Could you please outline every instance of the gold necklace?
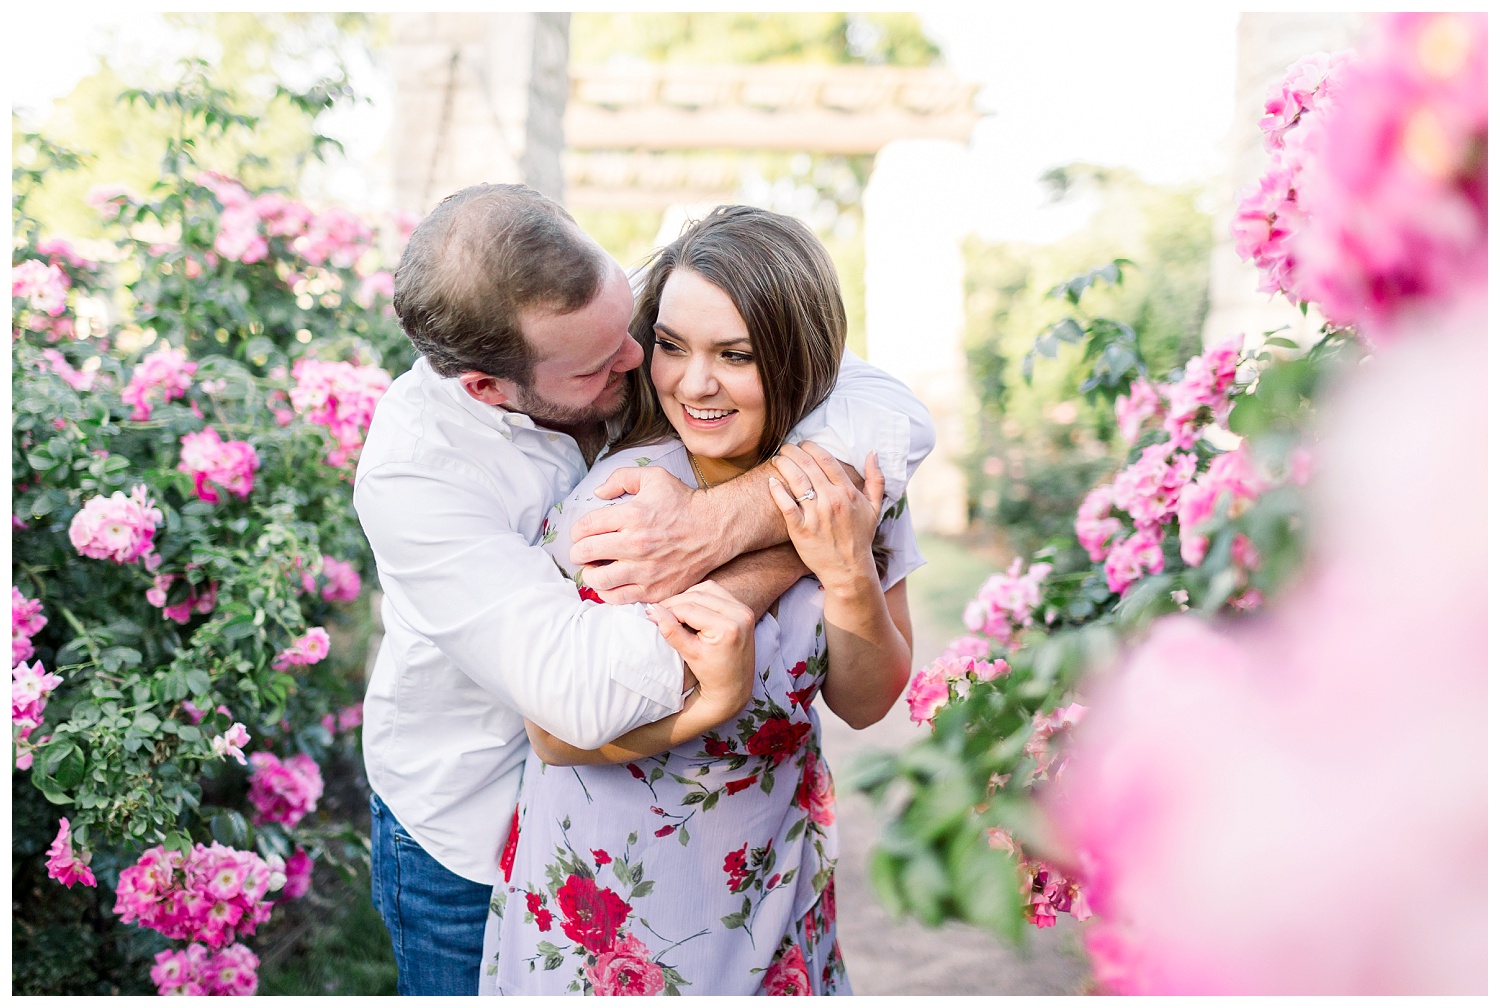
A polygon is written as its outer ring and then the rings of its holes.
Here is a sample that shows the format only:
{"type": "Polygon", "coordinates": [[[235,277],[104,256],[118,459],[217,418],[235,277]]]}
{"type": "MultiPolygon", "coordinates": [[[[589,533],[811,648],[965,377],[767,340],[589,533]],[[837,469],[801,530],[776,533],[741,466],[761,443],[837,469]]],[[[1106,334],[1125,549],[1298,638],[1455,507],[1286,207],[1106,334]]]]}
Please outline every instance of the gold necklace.
{"type": "Polygon", "coordinates": [[[704,475],[696,458],[691,451],[687,452],[693,470],[702,488],[707,489],[715,485],[709,482],[704,475]]]}

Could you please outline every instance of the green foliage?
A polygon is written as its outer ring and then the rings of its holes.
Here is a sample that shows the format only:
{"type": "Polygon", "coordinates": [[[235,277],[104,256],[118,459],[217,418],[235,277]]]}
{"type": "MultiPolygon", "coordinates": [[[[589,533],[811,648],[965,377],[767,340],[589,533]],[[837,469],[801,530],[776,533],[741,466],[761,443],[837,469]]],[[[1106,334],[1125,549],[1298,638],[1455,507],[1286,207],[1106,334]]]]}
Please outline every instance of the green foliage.
{"type": "MultiPolygon", "coordinates": [[[[124,99],[174,119],[146,196],[118,195],[105,205],[107,243],[91,247],[92,263],[49,235],[32,202],[54,174],[98,164],[38,135],[26,135],[13,196],[14,262],[57,269],[67,297],[60,313],[14,296],[12,368],[12,509],[23,525],[12,537],[12,585],[40,604],[47,623],[32,639],[36,660],[63,681],[47,698],[43,722],[15,750],[31,757],[30,771],[13,775],[16,987],[29,993],[144,993],[148,960],[168,942],[154,932],[117,925],[110,889],[144,849],[160,844],[177,851],[216,841],[273,858],[302,848],[324,865],[356,873],[369,847],[326,803],[294,826],[250,821],[246,770],[215,744],[236,721],[246,726],[257,749],[323,761],[356,745],[354,735],[330,733],[323,718],[360,698],[370,625],[367,595],[351,603],[328,601],[323,557],[349,563],[369,581],[374,567],[351,505],[353,460],[297,395],[294,363],[304,358],[379,365],[381,346],[398,349],[387,302],[354,298],[361,270],[298,244],[307,229],[271,235],[263,258],[242,262],[216,245],[229,226],[227,211],[261,197],[295,206],[288,194],[259,192],[199,171],[205,138],[253,137],[261,124],[198,63],[190,63],[169,87],[129,90],[124,99]],[[141,488],[162,513],[152,542],[159,566],[84,557],[69,536],[73,521],[88,501],[141,488]],[[205,495],[183,464],[183,437],[206,429],[251,446],[259,463],[251,489],[205,495]],[[187,351],[193,372],[175,398],[155,394],[148,416],[122,396],[143,357],[166,347],[187,351]],[[41,859],[63,815],[70,821],[73,848],[88,861],[100,885],[65,888],[47,877],[41,859]],[[333,638],[329,657],[279,668],[276,657],[313,626],[333,638]],[[210,600],[169,620],[165,610],[198,596],[210,600]]],[[[343,86],[316,83],[288,98],[310,115],[338,98],[343,86]]]]}
{"type": "Polygon", "coordinates": [[[1128,171],[1075,164],[1052,170],[1045,178],[1058,200],[1089,199],[1098,207],[1084,229],[1043,248],[1014,243],[987,245],[973,238],[966,245],[967,352],[969,376],[978,401],[972,451],[967,462],[971,517],[996,527],[1018,555],[1030,555],[1047,543],[1070,539],[1073,510],[1080,495],[1120,461],[1112,409],[1113,395],[1139,373],[1168,373],[1196,352],[1207,307],[1210,220],[1197,206],[1197,190],[1149,185],[1128,171]],[[1033,367],[1037,356],[1056,362],[1041,370],[1033,367]]]}
{"type": "MultiPolygon", "coordinates": [[[[1038,807],[1054,774],[1056,713],[1086,699],[1077,692],[1090,671],[1114,665],[1123,647],[1140,638],[1155,619],[1171,613],[1232,614],[1273,596],[1300,571],[1306,547],[1305,519],[1293,455],[1307,433],[1318,397],[1332,377],[1350,366],[1357,348],[1347,332],[1331,329],[1306,353],[1271,333],[1263,347],[1243,355],[1229,398],[1228,427],[1247,439],[1248,450],[1268,486],[1251,501],[1221,493],[1214,516],[1191,531],[1209,537],[1201,563],[1185,563],[1175,516],[1162,525],[1160,571],[1146,571],[1117,593],[1102,563],[1088,560],[1070,529],[1030,555],[1053,566],[1039,584],[1039,599],[1012,637],[989,641],[990,657],[1006,661],[1009,668],[987,682],[972,675],[947,682],[949,700],[932,721],[932,735],[902,753],[869,756],[856,768],[854,784],[882,805],[889,820],[871,862],[874,887],[887,907],[934,925],[950,918],[971,921],[1013,941],[1021,941],[1037,860],[1058,851],[1038,807]],[[1254,561],[1237,552],[1236,540],[1253,546],[1254,561]]],[[[1137,376],[1155,379],[1132,326],[1104,316],[1068,316],[1073,325],[1054,323],[1035,337],[1040,358],[1059,356],[1062,347],[1076,348],[1069,367],[1079,394],[1111,398],[1137,376]]],[[[1120,262],[1082,272],[1049,291],[1074,308],[1120,282],[1120,262]]],[[[1220,453],[1205,414],[1195,421],[1201,435],[1192,449],[1200,476],[1220,453]]],[[[1150,430],[1126,454],[1127,465],[1167,438],[1165,430],[1150,430]]],[[[1074,513],[1089,482],[1068,499],[1068,518],[1074,513]]],[[[1013,478],[1036,482],[1035,474],[1016,474],[1013,478]]],[[[1119,538],[1135,531],[1127,519],[1119,538]]]]}

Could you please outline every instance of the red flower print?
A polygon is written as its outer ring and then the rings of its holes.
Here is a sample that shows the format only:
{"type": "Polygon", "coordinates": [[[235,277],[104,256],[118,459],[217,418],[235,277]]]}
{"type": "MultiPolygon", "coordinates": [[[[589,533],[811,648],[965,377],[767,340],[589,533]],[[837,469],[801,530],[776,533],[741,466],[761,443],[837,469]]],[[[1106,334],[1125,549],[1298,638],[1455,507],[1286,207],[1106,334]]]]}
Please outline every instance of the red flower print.
{"type": "Polygon", "coordinates": [[[767,971],[763,980],[762,989],[767,995],[798,996],[806,996],[811,994],[811,984],[805,960],[799,947],[793,942],[780,954],[767,971]]]}
{"type": "Polygon", "coordinates": [[[642,769],[634,763],[627,763],[626,766],[631,775],[637,779],[642,780],[646,780],[646,775],[642,769]]]}
{"type": "Polygon", "coordinates": [[[798,786],[795,798],[797,805],[807,813],[809,818],[818,825],[827,826],[834,822],[835,814],[834,798],[831,781],[824,761],[815,754],[810,754],[804,766],[803,774],[798,786]]]}
{"type": "Polygon", "coordinates": [[[610,855],[605,851],[601,849],[593,849],[591,853],[595,861],[597,867],[611,863],[612,859],[610,855]]]}
{"type": "Polygon", "coordinates": [[[515,857],[517,850],[519,827],[519,804],[514,807],[509,833],[499,863],[499,867],[506,882],[510,882],[515,857]]]}
{"type": "Polygon", "coordinates": [[[788,669],[788,674],[793,678],[798,677],[805,673],[807,665],[807,661],[802,661],[788,669]]]}
{"type": "Polygon", "coordinates": [[[591,601],[599,603],[603,603],[604,601],[595,590],[586,585],[580,585],[578,588],[579,597],[583,600],[591,601]]]}
{"type": "Polygon", "coordinates": [[[726,791],[728,795],[733,795],[749,787],[758,780],[758,775],[752,775],[748,777],[732,781],[726,782],[726,791]]]}
{"type": "Polygon", "coordinates": [[[748,876],[746,857],[748,842],[739,849],[727,854],[724,863],[724,870],[728,876],[726,884],[731,891],[736,891],[740,885],[748,876]]]}
{"type": "Polygon", "coordinates": [[[677,827],[673,824],[667,824],[655,831],[654,834],[658,838],[667,836],[674,832],[677,827]]]}
{"type": "Polygon", "coordinates": [[[801,706],[805,711],[811,708],[812,700],[820,687],[819,683],[815,682],[801,689],[787,692],[787,696],[790,703],[795,706],[801,706]]]}
{"type": "Polygon", "coordinates": [[[708,755],[714,757],[724,757],[732,755],[734,751],[730,744],[712,735],[703,736],[704,751],[708,755]]]}
{"type": "Polygon", "coordinates": [[[779,763],[799,746],[810,731],[811,726],[808,722],[794,723],[784,718],[771,718],[764,722],[747,741],[748,751],[754,755],[769,756],[774,763],[779,763]]]}
{"type": "Polygon", "coordinates": [[[771,876],[766,885],[766,890],[774,889],[781,879],[781,874],[778,873],[771,876]]]}
{"type": "Polygon", "coordinates": [[[557,903],[563,918],[561,929],[566,936],[582,945],[585,949],[596,954],[607,950],[613,943],[617,932],[630,912],[630,906],[610,889],[598,887],[593,880],[572,874],[557,892],[557,903]]]}
{"type": "Polygon", "coordinates": [[[666,814],[664,809],[658,806],[651,806],[650,811],[659,816],[663,816],[666,814]]]}
{"type": "Polygon", "coordinates": [[[665,987],[664,970],[650,958],[649,949],[633,935],[627,935],[600,955],[595,964],[585,969],[584,974],[593,987],[592,993],[597,996],[651,996],[661,993],[665,987]]]}
{"type": "Polygon", "coordinates": [[[525,894],[527,909],[534,917],[539,931],[545,932],[551,929],[553,914],[545,906],[545,897],[540,894],[529,892],[525,894]]]}

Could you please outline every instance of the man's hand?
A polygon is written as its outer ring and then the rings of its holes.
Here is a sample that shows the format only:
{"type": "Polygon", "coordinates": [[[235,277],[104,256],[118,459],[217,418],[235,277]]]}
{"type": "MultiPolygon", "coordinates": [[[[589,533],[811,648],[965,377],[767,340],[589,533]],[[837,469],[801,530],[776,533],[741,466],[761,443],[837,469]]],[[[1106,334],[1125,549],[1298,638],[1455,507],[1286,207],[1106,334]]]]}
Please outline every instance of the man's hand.
{"type": "Polygon", "coordinates": [[[749,699],[754,668],[754,613],[714,581],[705,581],[648,609],[648,614],[658,626],[668,644],[679,653],[696,681],[700,698],[722,712],[725,719],[740,711],[749,699]]]}
{"type": "Polygon", "coordinates": [[[584,582],[610,604],[663,600],[697,584],[728,557],[721,556],[722,540],[710,517],[702,514],[705,492],[694,491],[669,472],[658,467],[619,468],[594,492],[599,499],[612,500],[626,494],[634,495],[629,500],[584,514],[573,526],[572,562],[583,567],[584,582]]]}

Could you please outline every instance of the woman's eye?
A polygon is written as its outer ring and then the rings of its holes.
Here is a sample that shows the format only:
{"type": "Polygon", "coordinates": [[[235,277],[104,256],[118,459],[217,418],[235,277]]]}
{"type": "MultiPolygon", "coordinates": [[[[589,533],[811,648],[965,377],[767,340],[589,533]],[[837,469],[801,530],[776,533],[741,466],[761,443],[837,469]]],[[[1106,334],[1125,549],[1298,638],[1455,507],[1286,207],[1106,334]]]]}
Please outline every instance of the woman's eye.
{"type": "Polygon", "coordinates": [[[681,352],[680,348],[675,344],[667,340],[658,337],[655,341],[656,347],[666,352],[673,353],[681,352]]]}
{"type": "Polygon", "coordinates": [[[752,355],[748,353],[732,351],[726,351],[723,355],[725,360],[737,364],[744,364],[751,363],[755,360],[752,355]]]}

